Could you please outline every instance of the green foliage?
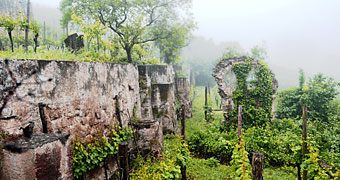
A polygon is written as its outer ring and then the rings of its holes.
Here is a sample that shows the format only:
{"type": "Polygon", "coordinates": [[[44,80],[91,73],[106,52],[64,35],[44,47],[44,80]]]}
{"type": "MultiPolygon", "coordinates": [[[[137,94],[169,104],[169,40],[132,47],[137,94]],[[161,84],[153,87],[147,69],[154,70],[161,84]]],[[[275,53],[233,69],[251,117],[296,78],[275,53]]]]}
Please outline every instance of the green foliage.
{"type": "MultiPolygon", "coordinates": [[[[299,125],[297,125],[295,121],[291,119],[283,119],[285,120],[275,121],[273,124],[269,123],[264,127],[252,127],[244,131],[244,138],[246,150],[249,152],[264,152],[266,159],[266,165],[294,165],[299,162],[301,162],[301,130],[299,125]]],[[[193,133],[188,139],[189,148],[195,155],[206,158],[213,157],[217,158],[222,162],[229,162],[231,159],[233,149],[237,143],[237,131],[232,129],[229,131],[221,131],[221,126],[215,124],[211,124],[193,133]]]]}
{"type": "Polygon", "coordinates": [[[267,122],[269,122],[272,116],[271,109],[272,111],[272,103],[273,99],[272,97],[274,92],[272,82],[272,77],[271,73],[269,69],[265,64],[261,63],[261,66],[255,66],[251,64],[252,59],[247,59],[245,64],[236,64],[232,67],[237,79],[237,87],[235,91],[233,91],[232,98],[236,108],[228,114],[229,121],[235,123],[237,122],[238,112],[238,106],[242,104],[242,120],[244,127],[259,126],[263,126],[267,122]],[[249,83],[247,79],[252,68],[255,68],[255,74],[256,80],[251,80],[249,83]]]}
{"type": "Polygon", "coordinates": [[[251,167],[249,163],[248,154],[248,153],[245,149],[245,144],[242,135],[240,136],[239,142],[235,147],[233,151],[231,164],[233,168],[234,171],[233,175],[233,179],[238,180],[250,180],[251,178],[251,167]]]}
{"type": "Polygon", "coordinates": [[[14,51],[14,45],[13,41],[12,32],[17,26],[20,27],[20,30],[24,30],[28,24],[27,25],[26,18],[27,17],[23,17],[21,13],[18,13],[16,18],[13,18],[13,17],[9,15],[5,16],[6,15],[0,15],[0,27],[4,27],[7,32],[10,40],[11,45],[11,49],[13,53],[14,51]]]}
{"type": "Polygon", "coordinates": [[[73,151],[73,159],[74,177],[77,179],[81,177],[85,173],[97,167],[103,166],[105,161],[106,157],[114,155],[118,153],[118,142],[127,142],[132,137],[132,130],[127,128],[121,128],[117,125],[116,130],[113,128],[110,136],[106,137],[99,133],[94,139],[89,142],[80,142],[77,138],[73,143],[72,147],[73,151]]]}
{"type": "Polygon", "coordinates": [[[115,39],[125,51],[127,56],[127,62],[132,63],[133,61],[132,56],[132,52],[135,45],[140,45],[160,39],[168,38],[171,33],[171,29],[172,25],[182,21],[179,19],[186,13],[179,13],[178,10],[187,10],[191,2],[190,0],[178,0],[172,1],[168,0],[164,1],[142,0],[133,0],[129,1],[123,0],[74,0],[72,4],[72,10],[76,12],[78,15],[86,17],[86,19],[99,19],[102,24],[110,29],[115,35],[115,39]]]}
{"type": "MultiPolygon", "coordinates": [[[[307,170],[307,177],[308,179],[321,180],[326,180],[335,179],[331,177],[334,176],[332,172],[330,170],[332,169],[325,169],[320,166],[320,162],[319,149],[315,147],[316,146],[312,144],[316,142],[308,142],[308,148],[309,154],[308,152],[307,157],[304,161],[301,166],[303,170],[307,170]]],[[[339,171],[336,171],[337,175],[339,175],[339,171]]]]}
{"type": "Polygon", "coordinates": [[[130,175],[130,178],[133,180],[137,179],[154,180],[163,180],[180,179],[181,170],[180,172],[181,166],[186,166],[188,160],[190,156],[187,146],[183,141],[181,137],[172,135],[170,135],[165,137],[164,142],[164,148],[163,153],[161,158],[157,159],[153,159],[148,157],[147,160],[140,160],[137,167],[133,171],[130,175]]]}
{"type": "Polygon", "coordinates": [[[213,121],[214,119],[212,108],[211,104],[209,103],[203,107],[205,109],[203,110],[207,112],[206,117],[206,121],[209,122],[213,121]]]}
{"type": "Polygon", "coordinates": [[[318,120],[328,122],[329,117],[333,114],[339,110],[330,108],[331,106],[331,101],[334,100],[338,93],[339,93],[337,89],[338,83],[334,82],[332,78],[325,77],[321,74],[316,75],[306,84],[304,84],[304,77],[303,73],[300,73],[300,87],[282,91],[278,92],[278,97],[277,114],[278,118],[298,118],[302,116],[302,105],[305,104],[307,105],[309,119],[314,120],[318,120]]]}
{"type": "Polygon", "coordinates": [[[255,45],[251,50],[251,57],[254,59],[263,61],[268,57],[267,52],[265,48],[258,45],[255,45]]]}
{"type": "Polygon", "coordinates": [[[182,48],[186,46],[190,37],[190,33],[194,28],[195,27],[193,22],[188,21],[185,23],[180,23],[171,27],[170,26],[169,35],[167,38],[162,38],[155,41],[155,45],[160,49],[161,57],[161,58],[165,63],[170,64],[176,64],[179,60],[179,56],[182,48]]]}
{"type": "Polygon", "coordinates": [[[69,22],[73,19],[71,18],[72,10],[71,8],[73,0],[63,0],[62,2],[61,0],[60,6],[60,10],[62,13],[62,18],[60,19],[60,23],[63,29],[64,28],[68,28],[68,26],[69,22]]]}

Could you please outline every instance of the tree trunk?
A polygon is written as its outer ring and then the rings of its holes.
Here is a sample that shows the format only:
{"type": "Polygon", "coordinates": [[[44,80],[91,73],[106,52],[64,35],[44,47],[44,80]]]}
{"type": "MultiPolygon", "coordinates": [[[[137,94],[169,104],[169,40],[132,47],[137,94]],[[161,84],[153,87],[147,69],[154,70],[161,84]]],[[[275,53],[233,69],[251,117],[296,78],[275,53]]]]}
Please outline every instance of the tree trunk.
{"type": "Polygon", "coordinates": [[[132,63],[132,57],[131,52],[132,46],[131,48],[127,47],[128,48],[125,48],[127,54],[128,62],[128,63],[132,63]]]}
{"type": "Polygon", "coordinates": [[[68,38],[68,22],[66,25],[66,35],[68,38]]]}
{"type": "Polygon", "coordinates": [[[34,39],[35,46],[34,49],[35,54],[37,49],[38,43],[38,38],[39,34],[37,33],[36,32],[34,39]]]}
{"type": "Polygon", "coordinates": [[[14,46],[12,36],[12,32],[8,32],[8,34],[10,39],[11,45],[11,49],[13,53],[14,51],[14,46]]]}
{"type": "Polygon", "coordinates": [[[299,180],[303,179],[301,177],[301,169],[300,164],[297,164],[297,179],[299,180]]]}
{"type": "Polygon", "coordinates": [[[97,34],[97,52],[99,53],[100,48],[99,37],[97,34]]]}

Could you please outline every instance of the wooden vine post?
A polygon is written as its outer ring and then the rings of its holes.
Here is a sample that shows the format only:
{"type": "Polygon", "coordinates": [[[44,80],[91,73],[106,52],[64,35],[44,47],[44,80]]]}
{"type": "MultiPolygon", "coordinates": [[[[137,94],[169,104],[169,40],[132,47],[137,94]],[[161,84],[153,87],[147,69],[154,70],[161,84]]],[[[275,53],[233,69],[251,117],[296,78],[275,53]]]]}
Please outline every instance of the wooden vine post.
{"type": "Polygon", "coordinates": [[[242,105],[239,105],[238,110],[238,140],[240,143],[240,139],[242,134],[241,130],[242,132],[242,105]]]}
{"type": "Polygon", "coordinates": [[[27,21],[26,19],[27,25],[25,29],[25,51],[27,54],[28,50],[28,36],[30,17],[30,0],[28,0],[27,3],[27,21]]]}
{"type": "Polygon", "coordinates": [[[183,138],[184,142],[185,140],[185,128],[186,130],[185,121],[185,106],[183,103],[181,106],[181,123],[182,127],[181,130],[181,134],[183,138]]]}
{"type": "MultiPolygon", "coordinates": [[[[307,108],[305,104],[303,106],[303,127],[302,136],[303,140],[302,149],[302,158],[303,160],[306,156],[307,152],[307,108]]],[[[305,168],[303,171],[303,180],[307,180],[307,171],[305,168]]]]}
{"type": "MultiPolygon", "coordinates": [[[[182,127],[181,130],[181,134],[183,138],[183,143],[185,143],[185,106],[183,103],[181,106],[181,123],[182,127]]],[[[186,170],[186,166],[182,166],[181,169],[182,180],[187,180],[186,170]]]]}
{"type": "Polygon", "coordinates": [[[208,106],[208,91],[207,93],[208,88],[206,86],[205,89],[205,99],[204,114],[205,119],[207,122],[207,112],[208,108],[207,110],[208,106]]]}
{"type": "Polygon", "coordinates": [[[129,172],[128,155],[128,143],[126,142],[122,142],[120,143],[119,144],[118,153],[119,163],[119,167],[121,170],[121,180],[128,180],[129,178],[129,172]]]}
{"type": "Polygon", "coordinates": [[[262,152],[254,152],[252,158],[252,180],[262,180],[263,178],[264,161],[264,153],[262,152]]]}

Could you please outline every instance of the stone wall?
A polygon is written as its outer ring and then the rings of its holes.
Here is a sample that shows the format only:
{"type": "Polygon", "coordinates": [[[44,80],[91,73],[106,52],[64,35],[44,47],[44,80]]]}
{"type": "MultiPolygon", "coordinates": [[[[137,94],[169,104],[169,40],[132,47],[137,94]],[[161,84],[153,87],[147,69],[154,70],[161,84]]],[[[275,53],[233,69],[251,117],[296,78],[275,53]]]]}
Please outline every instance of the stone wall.
{"type": "Polygon", "coordinates": [[[185,105],[185,115],[187,118],[191,118],[192,116],[191,108],[190,95],[190,85],[189,78],[177,78],[177,84],[176,82],[177,88],[177,96],[180,103],[185,105]]]}
{"type": "MultiPolygon", "coordinates": [[[[79,62],[32,60],[0,60],[0,97],[0,130],[6,132],[13,137],[23,134],[19,127],[25,127],[28,123],[34,122],[34,135],[45,133],[56,135],[66,133],[70,135],[69,140],[79,137],[81,141],[91,138],[99,131],[108,134],[113,125],[129,126],[134,129],[137,144],[131,144],[130,148],[136,148],[145,154],[149,152],[158,154],[162,148],[163,132],[176,131],[178,127],[175,109],[175,90],[174,83],[175,75],[172,66],[154,65],[137,66],[129,64],[114,64],[79,62]]],[[[116,159],[108,158],[106,163],[108,167],[96,169],[85,175],[85,179],[103,179],[106,173],[110,175],[117,170],[116,159]]],[[[33,152],[40,151],[36,148],[32,148],[29,158],[36,158],[33,152]]],[[[4,159],[13,155],[8,155],[10,151],[4,150],[4,159]]],[[[68,159],[72,161],[71,154],[65,155],[68,159]]],[[[7,164],[11,164],[11,159],[7,158],[7,164]]],[[[49,145],[50,149],[59,145],[49,145]]],[[[19,160],[23,154],[17,154],[19,160]]],[[[67,171],[60,168],[62,174],[67,171]]],[[[53,156],[54,150],[49,155],[53,156]]],[[[67,169],[73,169],[70,165],[67,169]]]]}
{"type": "MultiPolygon", "coordinates": [[[[81,138],[89,138],[99,130],[109,132],[111,125],[120,124],[123,126],[127,126],[135,111],[136,115],[140,117],[140,102],[138,78],[138,73],[136,67],[130,64],[112,64],[58,61],[0,60],[0,91],[5,92],[6,89],[16,86],[9,75],[11,71],[12,76],[19,85],[16,89],[15,93],[8,101],[1,115],[0,125],[1,129],[6,131],[10,134],[21,134],[20,128],[30,121],[35,122],[35,133],[43,132],[40,110],[44,112],[45,119],[47,123],[48,133],[67,133],[71,134],[71,139],[76,135],[81,138]],[[39,109],[39,104],[43,104],[39,109]]],[[[3,103],[5,94],[3,92],[1,98],[1,103],[3,103]]]]}
{"type": "Polygon", "coordinates": [[[68,139],[68,135],[64,134],[57,135],[43,134],[38,135],[34,135],[30,140],[25,139],[21,139],[14,142],[9,143],[4,147],[3,154],[3,164],[0,170],[0,179],[5,180],[13,180],[32,179],[47,180],[52,178],[55,179],[72,179],[72,151],[70,142],[68,139]]]}

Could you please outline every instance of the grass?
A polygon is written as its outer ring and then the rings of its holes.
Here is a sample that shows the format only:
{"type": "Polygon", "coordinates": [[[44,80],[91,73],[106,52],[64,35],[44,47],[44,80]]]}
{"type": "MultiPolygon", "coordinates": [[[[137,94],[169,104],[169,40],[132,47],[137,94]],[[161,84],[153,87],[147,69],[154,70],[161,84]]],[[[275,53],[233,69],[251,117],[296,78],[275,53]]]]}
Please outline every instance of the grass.
{"type": "Polygon", "coordinates": [[[81,51],[78,53],[72,53],[66,49],[64,50],[59,49],[53,50],[47,50],[43,47],[38,48],[36,53],[31,49],[26,53],[24,48],[20,47],[16,48],[14,52],[8,51],[0,51],[0,58],[7,59],[28,59],[49,60],[54,60],[71,61],[92,62],[115,62],[109,55],[105,54],[97,53],[93,51],[81,51]]]}

